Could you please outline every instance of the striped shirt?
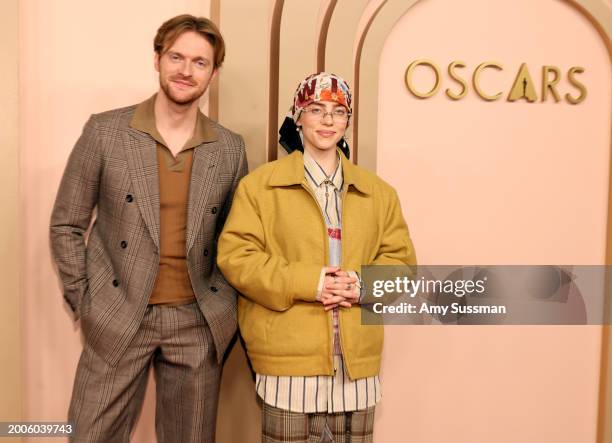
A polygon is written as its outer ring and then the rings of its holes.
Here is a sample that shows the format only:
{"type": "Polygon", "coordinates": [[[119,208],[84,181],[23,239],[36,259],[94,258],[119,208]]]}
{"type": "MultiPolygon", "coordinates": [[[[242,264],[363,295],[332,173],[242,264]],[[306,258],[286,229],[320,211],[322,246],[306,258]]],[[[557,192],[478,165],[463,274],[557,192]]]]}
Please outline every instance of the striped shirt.
{"type": "MultiPolygon", "coordinates": [[[[381,398],[380,382],[378,376],[374,376],[355,380],[350,380],[346,372],[341,353],[340,338],[338,331],[338,308],[331,310],[334,342],[334,376],[290,376],[256,375],[256,391],[264,402],[274,407],[299,413],[346,412],[364,409],[375,405],[381,398]]],[[[305,179],[317,200],[327,227],[329,248],[329,266],[339,266],[341,262],[341,221],[342,195],[344,183],[341,163],[339,158],[337,168],[330,177],[325,172],[306,151],[304,155],[305,179]]],[[[325,275],[322,269],[319,287],[320,293],[325,275]]]]}

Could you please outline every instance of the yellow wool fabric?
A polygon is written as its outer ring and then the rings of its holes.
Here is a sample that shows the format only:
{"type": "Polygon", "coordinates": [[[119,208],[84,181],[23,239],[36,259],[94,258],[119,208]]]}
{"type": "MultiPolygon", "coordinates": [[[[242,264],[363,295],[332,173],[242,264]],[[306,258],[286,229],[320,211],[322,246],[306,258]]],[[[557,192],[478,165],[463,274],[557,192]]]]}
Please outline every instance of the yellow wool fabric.
{"type": "MultiPolygon", "coordinates": [[[[326,312],[322,304],[316,301],[317,287],[322,267],[328,264],[328,241],[325,223],[315,198],[305,181],[302,152],[295,151],[282,159],[263,165],[242,179],[237,188],[229,215],[218,243],[217,263],[225,278],[242,294],[238,302],[239,325],[254,371],[260,374],[304,376],[333,374],[332,324],[331,311],[326,312]]],[[[416,256],[395,190],[377,176],[353,164],[340,154],[345,182],[342,207],[342,269],[359,271],[362,265],[380,264],[391,265],[416,265],[416,256]]],[[[361,325],[361,307],[354,304],[352,308],[340,308],[339,317],[342,351],[349,377],[353,379],[377,375],[379,371],[383,340],[383,327],[379,325],[361,325]]]]}

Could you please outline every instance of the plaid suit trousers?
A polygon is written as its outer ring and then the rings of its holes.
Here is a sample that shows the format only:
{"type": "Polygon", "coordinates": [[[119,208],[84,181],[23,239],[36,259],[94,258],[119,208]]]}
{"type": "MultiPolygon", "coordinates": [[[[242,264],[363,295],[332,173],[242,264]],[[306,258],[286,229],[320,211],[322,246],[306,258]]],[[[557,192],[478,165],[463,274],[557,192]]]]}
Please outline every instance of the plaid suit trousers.
{"type": "Polygon", "coordinates": [[[262,411],[262,443],[373,443],[373,435],[375,408],[374,406],[358,411],[342,413],[298,413],[280,409],[264,403],[262,411]]]}
{"type": "Polygon", "coordinates": [[[210,330],[197,303],[177,306],[148,305],[144,318],[134,338],[116,366],[111,366],[86,343],[78,365],[69,413],[69,420],[75,422],[75,432],[70,441],[77,442],[129,442],[130,435],[142,405],[149,369],[153,366],[156,383],[156,430],[158,443],[191,442],[213,442],[214,438],[221,368],[217,360],[215,348],[210,330]]]}

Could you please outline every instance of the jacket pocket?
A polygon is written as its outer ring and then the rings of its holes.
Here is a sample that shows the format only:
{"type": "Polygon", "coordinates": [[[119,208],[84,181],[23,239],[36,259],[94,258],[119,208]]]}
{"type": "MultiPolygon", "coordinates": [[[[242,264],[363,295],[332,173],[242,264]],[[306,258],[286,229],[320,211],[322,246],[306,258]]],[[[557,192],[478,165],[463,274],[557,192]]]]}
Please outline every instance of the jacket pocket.
{"type": "Polygon", "coordinates": [[[309,357],[325,355],[331,352],[331,334],[328,315],[319,303],[298,302],[289,309],[283,312],[271,311],[267,334],[268,354],[280,357],[309,357]]]}
{"type": "Polygon", "coordinates": [[[240,332],[245,342],[248,351],[261,354],[263,350],[268,342],[268,338],[267,333],[269,328],[270,316],[268,310],[254,303],[248,301],[243,296],[239,296],[238,301],[238,319],[240,332]]]}
{"type": "Polygon", "coordinates": [[[93,298],[109,280],[112,274],[112,267],[106,256],[103,245],[99,245],[96,247],[88,248],[87,255],[87,277],[88,289],[85,295],[87,295],[89,299],[93,298]]]}

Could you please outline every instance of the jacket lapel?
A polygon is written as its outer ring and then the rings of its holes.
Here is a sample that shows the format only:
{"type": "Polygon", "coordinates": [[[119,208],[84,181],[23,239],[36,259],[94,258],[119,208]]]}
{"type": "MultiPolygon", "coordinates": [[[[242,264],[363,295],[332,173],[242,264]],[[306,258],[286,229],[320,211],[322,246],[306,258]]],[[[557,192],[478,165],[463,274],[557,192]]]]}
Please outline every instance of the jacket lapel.
{"type": "Polygon", "coordinates": [[[159,198],[159,183],[157,157],[157,143],[148,135],[128,127],[128,132],[124,136],[125,154],[134,191],[136,202],[152,238],[158,250],[160,246],[160,224],[159,209],[160,205],[159,198]]]}
{"type": "Polygon", "coordinates": [[[204,211],[210,197],[211,192],[217,181],[218,166],[220,151],[220,144],[217,140],[209,143],[204,143],[195,148],[193,159],[189,195],[186,235],[186,251],[189,252],[194,242],[204,216],[204,211]]]}

